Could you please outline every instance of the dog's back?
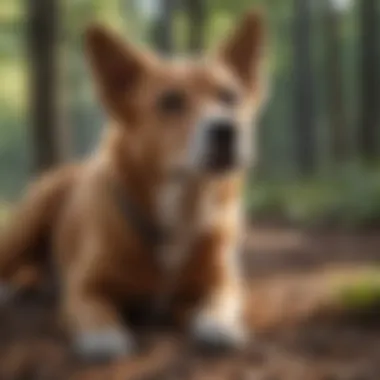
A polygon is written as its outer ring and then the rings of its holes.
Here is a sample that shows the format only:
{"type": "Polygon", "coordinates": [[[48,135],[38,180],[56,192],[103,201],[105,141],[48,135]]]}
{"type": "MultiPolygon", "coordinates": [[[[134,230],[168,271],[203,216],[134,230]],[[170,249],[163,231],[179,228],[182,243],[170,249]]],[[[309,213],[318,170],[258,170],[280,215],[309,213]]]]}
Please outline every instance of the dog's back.
{"type": "Polygon", "coordinates": [[[16,287],[33,286],[42,279],[42,267],[45,262],[44,254],[46,250],[41,246],[49,236],[49,232],[64,204],[65,199],[73,187],[80,170],[80,166],[65,166],[65,167],[44,175],[34,183],[12,216],[10,221],[1,233],[0,240],[0,279],[16,287]]]}

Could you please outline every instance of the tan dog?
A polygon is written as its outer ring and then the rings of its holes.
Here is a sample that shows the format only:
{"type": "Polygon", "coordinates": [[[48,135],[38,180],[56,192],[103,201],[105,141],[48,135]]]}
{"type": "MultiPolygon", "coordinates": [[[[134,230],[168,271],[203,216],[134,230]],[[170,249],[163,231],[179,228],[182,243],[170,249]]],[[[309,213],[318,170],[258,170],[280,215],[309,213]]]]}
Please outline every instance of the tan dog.
{"type": "Polygon", "coordinates": [[[237,255],[242,230],[241,191],[247,164],[251,160],[252,121],[262,103],[261,72],[263,35],[261,19],[256,13],[251,13],[246,16],[230,39],[208,60],[173,62],[137,50],[102,27],[96,26],[89,28],[86,38],[87,52],[101,100],[109,116],[110,122],[98,151],[81,165],[64,168],[47,175],[34,185],[3,235],[0,247],[0,277],[19,287],[38,280],[43,272],[42,261],[37,244],[48,234],[52,241],[53,256],[62,284],[62,308],[72,332],[75,347],[80,354],[90,357],[103,356],[112,357],[128,353],[134,345],[131,333],[120,319],[120,308],[133,298],[151,296],[159,306],[174,307],[175,301],[190,298],[198,301],[189,317],[188,326],[195,339],[208,344],[234,346],[241,344],[245,337],[241,316],[241,289],[237,255]]]}

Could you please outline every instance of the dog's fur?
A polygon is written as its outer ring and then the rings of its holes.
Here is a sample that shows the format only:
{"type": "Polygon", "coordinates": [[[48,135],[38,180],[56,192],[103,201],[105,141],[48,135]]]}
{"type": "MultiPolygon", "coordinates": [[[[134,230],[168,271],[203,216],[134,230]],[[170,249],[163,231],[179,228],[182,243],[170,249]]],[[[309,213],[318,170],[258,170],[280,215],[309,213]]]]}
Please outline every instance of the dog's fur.
{"type": "Polygon", "coordinates": [[[59,272],[62,288],[62,310],[72,331],[76,347],[84,355],[118,355],[128,352],[133,345],[130,334],[120,320],[120,307],[134,297],[152,296],[157,302],[190,297],[198,302],[189,322],[195,337],[210,343],[237,343],[243,340],[241,316],[241,290],[237,256],[242,225],[240,201],[245,169],[241,165],[224,174],[215,175],[199,171],[199,142],[188,148],[196,133],[195,129],[211,117],[218,117],[227,112],[234,117],[244,141],[251,140],[248,127],[263,101],[263,92],[260,72],[263,41],[262,21],[259,15],[250,12],[227,42],[209,60],[193,62],[171,62],[137,50],[100,26],[89,27],[86,37],[86,48],[100,98],[109,116],[110,122],[97,153],[78,166],[64,168],[43,177],[28,194],[5,231],[0,242],[0,277],[17,287],[31,284],[41,279],[44,261],[37,248],[40,241],[48,235],[51,239],[54,262],[59,272]],[[138,205],[144,216],[170,233],[167,243],[152,250],[132,222],[120,210],[111,189],[114,184],[125,190],[126,196],[138,205]],[[156,104],[162,93],[173,88],[186,94],[187,109],[168,115],[157,109],[156,104]],[[240,94],[237,103],[226,107],[218,97],[218,90],[224,87],[232,88],[240,94]],[[190,171],[182,178],[171,177],[178,167],[190,171]]]}

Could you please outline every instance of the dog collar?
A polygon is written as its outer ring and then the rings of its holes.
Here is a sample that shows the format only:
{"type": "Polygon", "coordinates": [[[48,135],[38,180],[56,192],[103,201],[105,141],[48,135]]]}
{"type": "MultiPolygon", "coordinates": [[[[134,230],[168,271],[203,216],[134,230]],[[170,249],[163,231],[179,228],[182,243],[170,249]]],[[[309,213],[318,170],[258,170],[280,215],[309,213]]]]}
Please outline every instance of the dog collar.
{"type": "Polygon", "coordinates": [[[112,192],[119,210],[124,218],[136,231],[141,237],[145,244],[152,248],[162,245],[168,239],[168,235],[166,231],[156,224],[151,222],[146,216],[139,206],[125,191],[119,184],[115,183],[112,186],[112,192]]]}

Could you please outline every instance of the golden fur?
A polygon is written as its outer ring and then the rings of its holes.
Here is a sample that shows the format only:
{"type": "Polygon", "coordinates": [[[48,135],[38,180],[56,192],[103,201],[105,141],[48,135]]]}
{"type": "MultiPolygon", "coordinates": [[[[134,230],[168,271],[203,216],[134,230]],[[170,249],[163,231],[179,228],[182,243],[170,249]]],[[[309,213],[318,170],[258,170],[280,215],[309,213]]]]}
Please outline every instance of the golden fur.
{"type": "Polygon", "coordinates": [[[178,63],[168,62],[135,49],[98,25],[89,29],[86,38],[86,48],[100,98],[109,116],[110,122],[97,152],[82,164],[61,169],[45,176],[35,184],[22,203],[4,232],[0,244],[0,277],[19,287],[39,280],[43,272],[42,259],[36,250],[41,239],[48,234],[51,239],[54,263],[58,269],[62,286],[62,310],[74,337],[98,331],[114,331],[129,334],[119,317],[119,309],[129,298],[151,296],[158,299],[170,293],[172,300],[190,299],[199,300],[197,313],[226,329],[233,329],[238,322],[240,302],[240,279],[236,257],[241,230],[240,217],[241,188],[244,182],[244,170],[238,170],[223,176],[202,175],[186,180],[186,186],[180,186],[179,199],[173,207],[173,220],[167,223],[174,240],[161,251],[152,252],[133,224],[121,212],[110,189],[111,184],[118,183],[149,219],[160,225],[160,217],[170,210],[157,210],[157,200],[161,191],[166,192],[168,172],[179,158],[189,138],[189,125],[193,125],[203,107],[216,104],[215,95],[221,86],[234,86],[242,94],[234,116],[243,123],[249,120],[258,108],[262,97],[259,68],[261,62],[262,32],[260,17],[254,13],[250,13],[232,36],[213,57],[207,61],[178,63]],[[169,87],[181,88],[187,95],[189,110],[179,117],[166,117],[156,112],[152,105],[162,91],[169,87]],[[172,267],[166,263],[165,249],[169,252],[172,247],[182,251],[182,258],[172,267]],[[229,326],[231,316],[234,327],[229,326]]]}

